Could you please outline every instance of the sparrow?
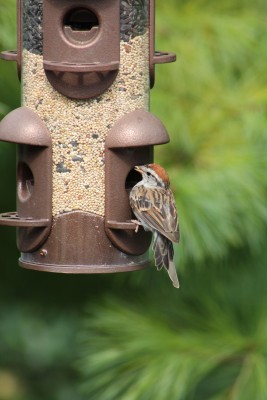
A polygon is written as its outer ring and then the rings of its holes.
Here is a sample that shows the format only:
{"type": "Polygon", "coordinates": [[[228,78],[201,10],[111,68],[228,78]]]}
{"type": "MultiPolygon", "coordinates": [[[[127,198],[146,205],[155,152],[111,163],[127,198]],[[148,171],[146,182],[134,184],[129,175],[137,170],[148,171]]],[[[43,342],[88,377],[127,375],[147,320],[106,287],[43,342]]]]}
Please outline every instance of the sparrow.
{"type": "Polygon", "coordinates": [[[153,163],[148,165],[136,166],[134,169],[142,175],[142,180],[135,185],[131,190],[129,196],[130,205],[137,220],[132,220],[136,225],[136,233],[140,225],[147,231],[152,231],[153,235],[153,249],[155,260],[155,264],[158,270],[161,270],[164,265],[172,282],[174,287],[179,288],[179,283],[173,258],[174,258],[173,242],[178,244],[180,237],[178,219],[178,215],[175,203],[174,196],[170,187],[170,183],[168,175],[164,168],[157,164],[153,163]]]}

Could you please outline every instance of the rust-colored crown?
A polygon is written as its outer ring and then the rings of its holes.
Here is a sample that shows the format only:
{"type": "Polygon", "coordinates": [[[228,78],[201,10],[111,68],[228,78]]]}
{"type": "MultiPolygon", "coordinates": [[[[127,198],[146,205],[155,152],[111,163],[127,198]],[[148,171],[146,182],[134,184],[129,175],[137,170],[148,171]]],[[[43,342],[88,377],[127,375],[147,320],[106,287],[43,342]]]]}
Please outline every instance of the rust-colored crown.
{"type": "Polygon", "coordinates": [[[169,185],[170,183],[169,177],[167,173],[163,167],[158,164],[154,163],[148,165],[149,168],[153,169],[166,185],[169,185]]]}

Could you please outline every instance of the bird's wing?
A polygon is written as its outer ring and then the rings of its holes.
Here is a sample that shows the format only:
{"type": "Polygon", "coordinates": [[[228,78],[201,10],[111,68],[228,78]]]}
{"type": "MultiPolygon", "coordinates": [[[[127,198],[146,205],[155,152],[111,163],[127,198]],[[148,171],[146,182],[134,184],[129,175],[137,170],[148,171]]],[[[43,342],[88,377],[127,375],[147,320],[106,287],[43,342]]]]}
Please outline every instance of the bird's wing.
{"type": "Polygon", "coordinates": [[[179,235],[178,216],[173,195],[171,190],[162,188],[145,189],[144,186],[139,186],[138,191],[135,191],[131,204],[135,215],[145,222],[145,224],[159,232],[173,242],[179,242],[179,235]]]}

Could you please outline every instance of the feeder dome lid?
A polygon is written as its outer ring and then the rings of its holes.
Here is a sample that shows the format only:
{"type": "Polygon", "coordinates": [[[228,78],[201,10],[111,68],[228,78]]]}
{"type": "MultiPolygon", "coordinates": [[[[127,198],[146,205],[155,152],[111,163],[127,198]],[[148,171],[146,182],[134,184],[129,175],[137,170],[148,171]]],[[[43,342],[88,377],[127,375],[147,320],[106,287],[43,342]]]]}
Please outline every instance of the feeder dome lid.
{"type": "Polygon", "coordinates": [[[25,107],[20,107],[11,112],[4,117],[0,124],[0,140],[3,141],[19,144],[25,144],[29,145],[49,147],[51,143],[51,138],[49,132],[44,124],[37,114],[27,107],[23,106],[25,107]]]}
{"type": "Polygon", "coordinates": [[[106,143],[108,148],[142,147],[143,146],[162,144],[169,142],[169,137],[165,127],[159,119],[149,112],[142,109],[138,109],[124,115],[123,117],[116,122],[109,132],[106,143]]]}

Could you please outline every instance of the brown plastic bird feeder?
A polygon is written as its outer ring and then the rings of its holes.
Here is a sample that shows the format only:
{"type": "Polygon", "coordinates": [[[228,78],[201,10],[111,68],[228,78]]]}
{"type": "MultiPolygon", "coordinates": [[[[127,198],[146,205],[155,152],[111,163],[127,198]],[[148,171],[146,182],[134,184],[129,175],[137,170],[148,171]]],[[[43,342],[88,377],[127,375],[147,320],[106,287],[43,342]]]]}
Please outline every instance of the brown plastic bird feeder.
{"type": "Polygon", "coordinates": [[[22,267],[44,271],[74,273],[95,273],[129,271],[143,268],[148,265],[148,252],[152,234],[141,229],[136,233],[129,201],[129,191],[140,178],[133,170],[134,165],[146,164],[153,161],[153,145],[168,143],[168,135],[162,123],[149,112],[149,90],[153,87],[155,64],[175,61],[175,54],[154,52],[154,0],[17,0],[18,50],[1,52],[1,58],[8,61],[16,61],[22,85],[22,107],[11,112],[0,122],[0,140],[17,144],[17,212],[0,213],[0,225],[17,226],[17,241],[21,256],[19,262],[22,267]]]}

